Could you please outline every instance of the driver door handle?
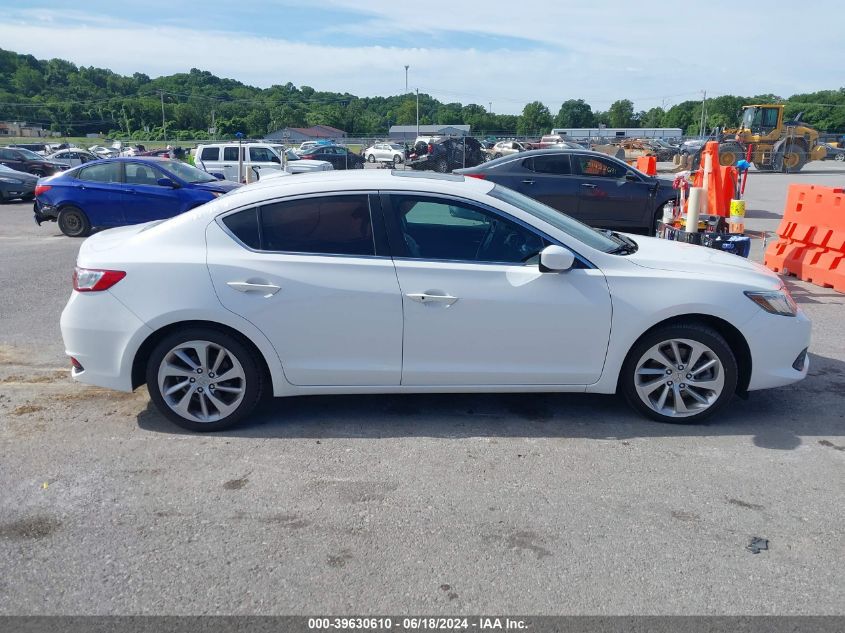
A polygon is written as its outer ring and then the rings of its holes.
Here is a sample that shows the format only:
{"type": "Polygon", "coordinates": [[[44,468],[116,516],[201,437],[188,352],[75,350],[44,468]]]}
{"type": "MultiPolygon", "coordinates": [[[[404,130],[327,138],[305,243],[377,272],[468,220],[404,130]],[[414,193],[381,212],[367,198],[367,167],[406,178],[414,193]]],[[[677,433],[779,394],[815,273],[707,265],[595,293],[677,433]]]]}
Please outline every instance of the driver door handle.
{"type": "Polygon", "coordinates": [[[247,282],[231,281],[226,284],[233,289],[243,293],[254,292],[259,292],[264,293],[265,298],[276,294],[281,288],[277,285],[266,283],[259,283],[247,282]]]}
{"type": "Polygon", "coordinates": [[[521,181],[524,184],[534,184],[535,181],[532,179],[525,179],[521,181]]]}
{"type": "Polygon", "coordinates": [[[594,184],[582,183],[582,185],[580,186],[591,189],[594,189],[598,186],[594,184]]]}
{"type": "Polygon", "coordinates": [[[405,295],[410,299],[424,304],[429,303],[439,303],[446,304],[447,307],[458,301],[458,298],[450,295],[435,295],[424,293],[412,293],[405,295]]]}

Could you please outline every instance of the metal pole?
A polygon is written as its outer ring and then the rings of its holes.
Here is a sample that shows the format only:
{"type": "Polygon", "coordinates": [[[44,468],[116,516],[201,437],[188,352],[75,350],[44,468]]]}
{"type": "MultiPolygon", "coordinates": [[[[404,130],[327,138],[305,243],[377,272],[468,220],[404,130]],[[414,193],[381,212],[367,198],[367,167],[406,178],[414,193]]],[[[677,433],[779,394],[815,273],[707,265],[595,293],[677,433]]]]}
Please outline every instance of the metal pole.
{"type": "Polygon", "coordinates": [[[238,134],[238,182],[243,184],[243,156],[242,139],[242,135],[238,134]]]}
{"type": "Polygon", "coordinates": [[[405,92],[407,95],[408,91],[408,73],[409,65],[404,65],[405,71],[405,92]]]}
{"type": "Polygon", "coordinates": [[[165,113],[163,97],[164,91],[160,91],[161,106],[162,116],[162,124],[164,141],[166,142],[166,126],[165,113]]]}
{"type": "Polygon", "coordinates": [[[419,126],[419,90],[417,87],[416,92],[416,120],[417,136],[418,138],[420,133],[419,126]]]}
{"type": "Polygon", "coordinates": [[[705,116],[706,92],[707,91],[703,91],[702,108],[700,122],[700,135],[703,139],[704,136],[705,116]]]}

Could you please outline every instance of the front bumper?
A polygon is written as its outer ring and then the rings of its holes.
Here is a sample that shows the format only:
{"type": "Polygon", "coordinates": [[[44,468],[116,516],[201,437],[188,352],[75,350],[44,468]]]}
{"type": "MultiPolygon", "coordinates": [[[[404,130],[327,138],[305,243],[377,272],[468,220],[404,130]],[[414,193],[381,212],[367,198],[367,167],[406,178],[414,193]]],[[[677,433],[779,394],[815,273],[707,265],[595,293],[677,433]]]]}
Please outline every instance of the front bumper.
{"type": "Polygon", "coordinates": [[[795,317],[787,317],[770,314],[762,310],[743,328],[750,349],[752,361],[752,370],[748,391],[782,386],[796,382],[806,377],[811,362],[808,356],[802,364],[796,364],[796,359],[810,346],[811,332],[811,322],[801,309],[795,317]]]}
{"type": "Polygon", "coordinates": [[[67,355],[77,360],[84,370],[73,369],[71,377],[82,383],[123,391],[132,391],[132,364],[136,351],[152,331],[133,313],[127,308],[109,291],[83,293],[73,292],[61,316],[60,327],[67,355]]]}

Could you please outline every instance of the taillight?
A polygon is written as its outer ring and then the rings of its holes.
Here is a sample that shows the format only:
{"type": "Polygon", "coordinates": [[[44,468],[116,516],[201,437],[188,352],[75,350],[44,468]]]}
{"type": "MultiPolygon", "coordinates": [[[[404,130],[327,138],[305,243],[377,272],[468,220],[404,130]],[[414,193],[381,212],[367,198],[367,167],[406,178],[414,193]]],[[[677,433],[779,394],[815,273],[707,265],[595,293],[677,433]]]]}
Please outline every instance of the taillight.
{"type": "Polygon", "coordinates": [[[427,153],[432,154],[433,152],[433,144],[429,143],[427,149],[427,153]]]}
{"type": "Polygon", "coordinates": [[[113,286],[127,275],[124,271],[94,269],[90,269],[75,267],[73,275],[73,289],[79,292],[94,292],[106,290],[113,286]]]}
{"type": "Polygon", "coordinates": [[[42,195],[51,189],[51,185],[46,185],[38,184],[35,188],[34,192],[36,196],[42,195]]]}
{"type": "Polygon", "coordinates": [[[485,178],[486,180],[486,175],[482,173],[467,173],[463,175],[470,177],[484,180],[485,178]]]}

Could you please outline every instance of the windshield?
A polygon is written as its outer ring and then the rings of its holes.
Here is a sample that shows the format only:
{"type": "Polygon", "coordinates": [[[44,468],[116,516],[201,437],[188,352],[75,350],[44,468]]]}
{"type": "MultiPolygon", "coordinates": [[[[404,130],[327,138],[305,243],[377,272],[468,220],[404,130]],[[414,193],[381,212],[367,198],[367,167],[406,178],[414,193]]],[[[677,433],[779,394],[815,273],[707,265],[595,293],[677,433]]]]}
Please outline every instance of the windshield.
{"type": "Polygon", "coordinates": [[[538,218],[571,236],[594,249],[607,253],[615,250],[620,246],[618,242],[571,217],[522,194],[507,188],[495,185],[488,195],[505,202],[538,218]]]}
{"type": "Polygon", "coordinates": [[[34,152],[27,149],[21,148],[15,148],[17,152],[21,153],[26,158],[29,160],[36,160],[43,161],[44,157],[34,152]]]}
{"type": "Polygon", "coordinates": [[[742,118],[742,127],[746,129],[751,129],[753,122],[755,112],[757,108],[748,108],[744,110],[742,118]]]}
{"type": "Polygon", "coordinates": [[[181,179],[191,183],[200,183],[217,181],[217,179],[209,174],[187,164],[177,160],[166,160],[157,163],[163,168],[171,172],[181,179]]]}

